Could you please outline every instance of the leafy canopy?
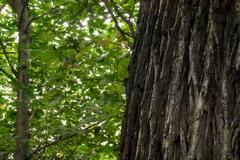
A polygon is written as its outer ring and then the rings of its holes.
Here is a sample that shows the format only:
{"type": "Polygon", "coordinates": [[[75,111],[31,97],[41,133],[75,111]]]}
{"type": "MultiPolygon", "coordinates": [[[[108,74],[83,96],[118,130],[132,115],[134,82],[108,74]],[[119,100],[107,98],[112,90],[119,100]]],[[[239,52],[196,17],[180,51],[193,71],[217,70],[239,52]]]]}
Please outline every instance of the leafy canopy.
{"type": "MultiPolygon", "coordinates": [[[[29,74],[30,76],[30,88],[28,92],[31,104],[30,113],[30,133],[31,131],[30,145],[31,151],[30,156],[34,159],[116,159],[118,152],[118,143],[125,102],[124,85],[124,80],[128,75],[127,67],[129,62],[130,50],[134,35],[138,4],[135,0],[111,0],[107,1],[89,0],[46,0],[42,1],[34,0],[29,0],[29,9],[32,22],[31,27],[31,45],[30,49],[31,55],[30,59],[31,67],[29,74]]],[[[17,69],[17,58],[18,39],[16,15],[3,0],[0,3],[1,8],[0,25],[0,40],[1,44],[0,61],[0,158],[5,159],[12,159],[15,148],[16,98],[16,88],[19,86],[10,67],[17,69]]]]}

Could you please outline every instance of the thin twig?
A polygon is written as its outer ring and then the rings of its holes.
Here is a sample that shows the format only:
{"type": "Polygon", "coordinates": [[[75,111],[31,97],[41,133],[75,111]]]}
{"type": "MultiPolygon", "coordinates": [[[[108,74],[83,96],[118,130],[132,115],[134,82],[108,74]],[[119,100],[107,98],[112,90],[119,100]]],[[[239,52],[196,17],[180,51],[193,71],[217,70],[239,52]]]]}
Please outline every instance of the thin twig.
{"type": "Polygon", "coordinates": [[[133,24],[130,20],[131,19],[127,19],[119,9],[119,7],[115,4],[114,0],[110,0],[112,5],[113,5],[113,7],[118,15],[129,27],[131,34],[132,37],[134,37],[135,33],[134,29],[133,24]]]}
{"type": "Polygon", "coordinates": [[[76,145],[72,152],[71,153],[67,158],[68,159],[69,159],[73,156],[77,149],[79,145],[76,145]]]}
{"type": "Polygon", "coordinates": [[[107,0],[101,0],[103,1],[108,12],[111,16],[115,24],[115,26],[121,35],[124,39],[124,40],[128,41],[126,36],[131,37],[131,38],[133,37],[129,34],[123,31],[118,22],[117,17],[116,17],[111,9],[108,4],[107,0]]]}
{"type": "Polygon", "coordinates": [[[41,15],[34,17],[30,18],[29,22],[29,26],[33,21],[35,21],[42,18],[43,17],[59,9],[60,7],[65,5],[69,3],[70,2],[65,2],[61,4],[49,9],[49,10],[44,13],[41,14],[41,15]]]}
{"type": "Polygon", "coordinates": [[[133,13],[135,9],[136,3],[137,0],[134,0],[134,4],[131,11],[129,16],[129,20],[133,17],[133,13]]]}
{"type": "Polygon", "coordinates": [[[0,8],[0,13],[4,7],[5,7],[7,3],[5,1],[2,6],[0,8]]]}

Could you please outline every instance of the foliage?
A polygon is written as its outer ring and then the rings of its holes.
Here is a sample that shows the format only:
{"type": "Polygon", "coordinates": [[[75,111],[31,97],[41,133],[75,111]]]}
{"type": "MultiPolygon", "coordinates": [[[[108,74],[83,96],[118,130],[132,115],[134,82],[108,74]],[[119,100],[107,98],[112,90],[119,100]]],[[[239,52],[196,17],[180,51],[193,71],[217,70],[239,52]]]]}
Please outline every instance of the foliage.
{"type": "MultiPolygon", "coordinates": [[[[106,6],[111,7],[117,5],[119,10],[124,17],[130,17],[129,21],[134,24],[137,12],[137,7],[133,8],[136,3],[134,0],[121,0],[111,1],[107,4],[96,0],[46,0],[42,1],[30,0],[29,8],[32,19],[31,30],[31,54],[30,61],[31,65],[30,76],[30,89],[28,91],[31,103],[30,116],[30,129],[31,133],[30,144],[30,156],[35,159],[116,159],[118,152],[118,142],[120,131],[121,121],[125,103],[124,87],[123,82],[127,76],[127,68],[129,60],[130,50],[133,38],[125,33],[131,33],[128,23],[122,19],[114,8],[109,12],[106,6]],[[110,12],[114,14],[118,24],[124,32],[124,35],[116,27],[116,22],[110,12]]],[[[0,39],[5,47],[8,57],[10,61],[7,60],[2,46],[0,53],[0,120],[0,157],[3,159],[12,159],[15,147],[16,99],[16,89],[19,85],[15,78],[10,66],[17,67],[17,29],[16,16],[9,6],[5,5],[5,1],[1,1],[0,34],[0,39]]]]}

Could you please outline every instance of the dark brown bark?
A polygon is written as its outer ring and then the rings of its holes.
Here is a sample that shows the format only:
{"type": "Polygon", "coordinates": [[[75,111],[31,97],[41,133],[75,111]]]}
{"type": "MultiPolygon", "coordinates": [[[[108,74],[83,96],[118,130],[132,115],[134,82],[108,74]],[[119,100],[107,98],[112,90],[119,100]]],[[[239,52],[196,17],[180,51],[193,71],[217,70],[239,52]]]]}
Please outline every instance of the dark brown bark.
{"type": "Polygon", "coordinates": [[[29,57],[30,51],[29,53],[30,41],[29,24],[28,5],[28,1],[26,0],[8,0],[8,2],[12,8],[16,13],[18,18],[18,29],[19,35],[18,64],[18,69],[17,78],[20,83],[21,86],[18,87],[17,92],[17,114],[16,139],[16,148],[15,159],[18,160],[23,160],[28,159],[28,155],[29,125],[29,114],[28,116],[29,103],[27,91],[28,91],[29,81],[28,73],[29,67],[29,57]]]}
{"type": "Polygon", "coordinates": [[[240,160],[240,0],[142,0],[139,14],[137,35],[134,44],[134,49],[129,69],[129,77],[126,88],[127,103],[127,107],[123,124],[122,130],[119,159],[124,160],[215,160],[240,160]]]}

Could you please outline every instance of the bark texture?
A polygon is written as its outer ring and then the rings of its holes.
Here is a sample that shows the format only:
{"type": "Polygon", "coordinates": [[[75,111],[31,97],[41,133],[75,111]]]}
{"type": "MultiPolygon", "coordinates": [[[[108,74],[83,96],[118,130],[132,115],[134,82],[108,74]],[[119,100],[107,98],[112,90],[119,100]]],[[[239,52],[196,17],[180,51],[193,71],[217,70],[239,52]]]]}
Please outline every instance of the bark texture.
{"type": "Polygon", "coordinates": [[[18,160],[24,160],[28,159],[28,153],[29,147],[28,149],[29,131],[29,115],[28,111],[29,107],[29,103],[27,91],[28,91],[29,81],[28,73],[29,67],[29,56],[30,38],[29,27],[30,27],[28,11],[28,0],[8,0],[9,4],[16,13],[18,18],[18,24],[19,40],[18,59],[18,63],[17,78],[20,83],[20,85],[17,90],[17,114],[16,139],[16,146],[15,159],[18,160]]]}
{"type": "Polygon", "coordinates": [[[127,107],[123,124],[122,130],[119,159],[124,160],[236,160],[240,160],[240,0],[142,0],[141,2],[138,23],[138,30],[133,49],[134,50],[129,68],[129,77],[126,88],[127,107]]]}

